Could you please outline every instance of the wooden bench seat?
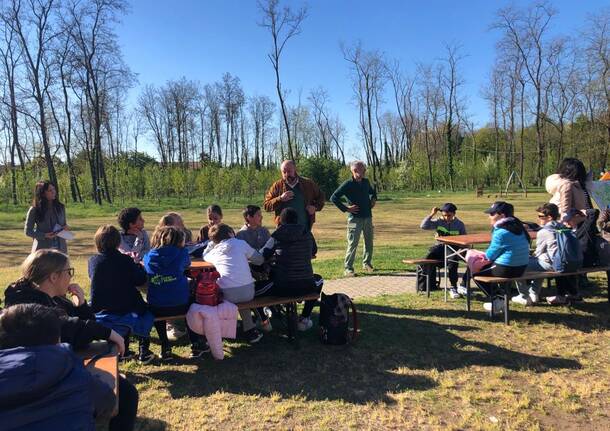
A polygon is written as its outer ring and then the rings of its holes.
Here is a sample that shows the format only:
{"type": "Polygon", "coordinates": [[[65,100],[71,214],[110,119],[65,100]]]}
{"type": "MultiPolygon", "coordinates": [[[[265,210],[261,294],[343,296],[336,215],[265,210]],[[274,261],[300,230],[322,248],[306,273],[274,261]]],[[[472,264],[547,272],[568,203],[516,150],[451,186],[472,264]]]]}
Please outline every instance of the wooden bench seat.
{"type": "MultiPolygon", "coordinates": [[[[568,277],[591,273],[606,272],[608,279],[608,300],[610,303],[610,266],[605,266],[601,267],[594,267],[582,268],[577,271],[567,273],[560,273],[552,271],[538,272],[527,272],[519,277],[506,277],[484,276],[475,276],[472,278],[476,281],[487,283],[496,283],[504,286],[504,320],[507,325],[509,322],[509,313],[510,289],[513,282],[544,279],[568,277]]],[[[468,289],[467,298],[469,303],[470,295],[470,289],[468,289]]],[[[490,314],[493,318],[493,308],[490,314]]]]}
{"type": "MultiPolygon", "coordinates": [[[[257,308],[270,307],[280,305],[285,305],[285,308],[287,320],[288,339],[292,341],[296,340],[296,328],[298,318],[296,304],[300,302],[319,299],[319,294],[315,293],[310,294],[297,297],[288,297],[266,296],[259,297],[247,302],[237,303],[238,310],[256,309],[257,308]]],[[[164,321],[183,320],[187,316],[183,315],[178,315],[163,317],[156,317],[154,321],[164,321]]]]}

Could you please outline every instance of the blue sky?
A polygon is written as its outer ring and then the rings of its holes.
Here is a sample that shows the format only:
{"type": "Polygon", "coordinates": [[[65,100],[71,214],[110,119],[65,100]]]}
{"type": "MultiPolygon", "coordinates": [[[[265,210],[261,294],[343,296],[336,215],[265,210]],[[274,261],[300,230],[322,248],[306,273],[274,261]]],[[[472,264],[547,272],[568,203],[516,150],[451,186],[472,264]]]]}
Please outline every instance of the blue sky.
{"type": "MultiPolygon", "coordinates": [[[[489,30],[497,9],[510,3],[503,1],[464,0],[460,1],[436,0],[421,1],[309,0],[308,16],[304,22],[302,34],[289,42],[282,60],[282,78],[284,87],[290,90],[289,103],[297,103],[299,90],[304,103],[311,88],[322,86],[330,93],[332,111],[339,113],[348,130],[347,148],[355,148],[347,154],[358,155],[357,112],[353,103],[348,64],[341,55],[340,42],[351,44],[360,39],[366,49],[376,49],[400,61],[406,71],[413,71],[417,62],[429,63],[443,56],[445,43],[461,43],[465,56],[460,67],[465,81],[464,91],[468,96],[468,112],[477,125],[483,125],[488,120],[487,109],[480,93],[488,78],[495,56],[495,44],[499,37],[498,32],[489,30]]],[[[131,11],[116,29],[126,62],[138,76],[139,86],[132,90],[129,100],[133,104],[142,86],[148,84],[162,85],[168,80],[184,77],[206,83],[219,80],[225,71],[238,76],[247,95],[265,94],[277,101],[273,71],[266,55],[271,43],[270,34],[256,24],[261,20],[256,1],[184,0],[131,0],[131,11]]],[[[587,15],[609,5],[608,1],[592,0],[563,0],[552,2],[559,12],[553,23],[553,33],[574,35],[583,25],[587,15]]],[[[285,3],[297,8],[304,3],[296,0],[285,3]]],[[[516,5],[525,5],[531,2],[517,1],[516,5]]]]}

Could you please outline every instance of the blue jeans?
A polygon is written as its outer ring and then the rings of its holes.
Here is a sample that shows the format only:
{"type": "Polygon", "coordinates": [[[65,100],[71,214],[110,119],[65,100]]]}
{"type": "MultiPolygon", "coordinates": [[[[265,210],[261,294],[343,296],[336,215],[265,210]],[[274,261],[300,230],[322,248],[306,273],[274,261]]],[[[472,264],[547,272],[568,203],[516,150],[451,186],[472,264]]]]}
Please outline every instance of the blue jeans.
{"type": "MultiPolygon", "coordinates": [[[[543,281],[541,278],[536,280],[531,280],[528,282],[520,281],[516,283],[519,292],[523,297],[527,296],[531,293],[532,294],[539,295],[542,285],[543,281]]],[[[535,257],[530,257],[526,270],[530,272],[537,272],[552,271],[553,269],[551,264],[541,258],[535,257]]]]}

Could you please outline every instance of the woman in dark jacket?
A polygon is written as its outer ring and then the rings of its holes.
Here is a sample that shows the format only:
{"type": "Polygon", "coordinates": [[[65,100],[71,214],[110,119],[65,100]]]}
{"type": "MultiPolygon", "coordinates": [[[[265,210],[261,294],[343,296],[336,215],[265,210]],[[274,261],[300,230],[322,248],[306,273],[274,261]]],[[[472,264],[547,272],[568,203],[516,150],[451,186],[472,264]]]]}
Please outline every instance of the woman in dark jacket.
{"type": "Polygon", "coordinates": [[[38,181],[35,186],[34,197],[32,204],[27,213],[24,231],[27,236],[33,238],[32,253],[40,249],[54,248],[64,253],[67,253],[67,247],[66,240],[56,235],[59,231],[68,229],[64,205],[57,200],[57,193],[54,185],[48,181],[38,181]]]}
{"type": "MultiPolygon", "coordinates": [[[[67,256],[59,251],[51,249],[43,249],[29,255],[22,265],[22,277],[5,290],[5,306],[27,303],[35,303],[59,309],[62,315],[61,341],[72,345],[74,349],[84,348],[93,340],[107,340],[116,344],[121,355],[124,353],[124,340],[118,333],[97,323],[91,310],[86,303],[83,290],[76,284],[70,284],[74,271],[67,256]],[[65,298],[68,292],[72,295],[72,300],[65,298]]],[[[119,414],[110,421],[110,430],[131,430],[134,426],[138,403],[138,393],[134,386],[121,376],[119,382],[119,414]]]]}

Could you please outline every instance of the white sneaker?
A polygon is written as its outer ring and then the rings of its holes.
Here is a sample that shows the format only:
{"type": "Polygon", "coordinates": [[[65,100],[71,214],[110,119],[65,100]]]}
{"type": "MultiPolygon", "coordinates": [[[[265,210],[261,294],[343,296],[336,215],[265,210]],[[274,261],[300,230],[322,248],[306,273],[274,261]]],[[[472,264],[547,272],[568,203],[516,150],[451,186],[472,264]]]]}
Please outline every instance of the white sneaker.
{"type": "Polygon", "coordinates": [[[300,331],[305,331],[311,328],[312,328],[313,324],[312,320],[309,318],[300,317],[297,323],[297,329],[300,331]]]}
{"type": "Polygon", "coordinates": [[[457,288],[457,293],[461,295],[466,296],[468,292],[467,291],[467,287],[464,285],[459,285],[457,288]]]}
{"type": "Polygon", "coordinates": [[[355,275],[355,274],[354,270],[346,269],[344,272],[344,277],[354,277],[355,275]]]}
{"type": "MultiPolygon", "coordinates": [[[[499,314],[503,313],[504,307],[504,303],[503,299],[502,299],[497,298],[493,300],[494,302],[494,314],[499,314]]],[[[488,311],[488,312],[492,310],[492,304],[491,302],[487,302],[483,304],[484,311],[488,311]]]]}
{"type": "Polygon", "coordinates": [[[540,299],[538,294],[534,293],[529,293],[529,299],[530,299],[532,304],[534,304],[538,303],[540,299]]]}
{"type": "Polygon", "coordinates": [[[527,306],[528,306],[532,305],[532,301],[529,296],[524,296],[520,294],[511,298],[511,302],[522,305],[527,306]]]}
{"type": "Polygon", "coordinates": [[[556,295],[558,296],[551,296],[546,298],[548,304],[553,305],[560,305],[567,304],[567,300],[566,296],[560,295],[556,295]]]}
{"type": "Polygon", "coordinates": [[[449,288],[449,296],[453,299],[455,299],[460,298],[460,294],[458,292],[455,288],[451,288],[450,290],[449,288]]]}
{"type": "Polygon", "coordinates": [[[171,323],[172,322],[167,322],[166,325],[168,340],[172,341],[176,341],[180,338],[186,335],[186,331],[182,331],[171,323]]]}

